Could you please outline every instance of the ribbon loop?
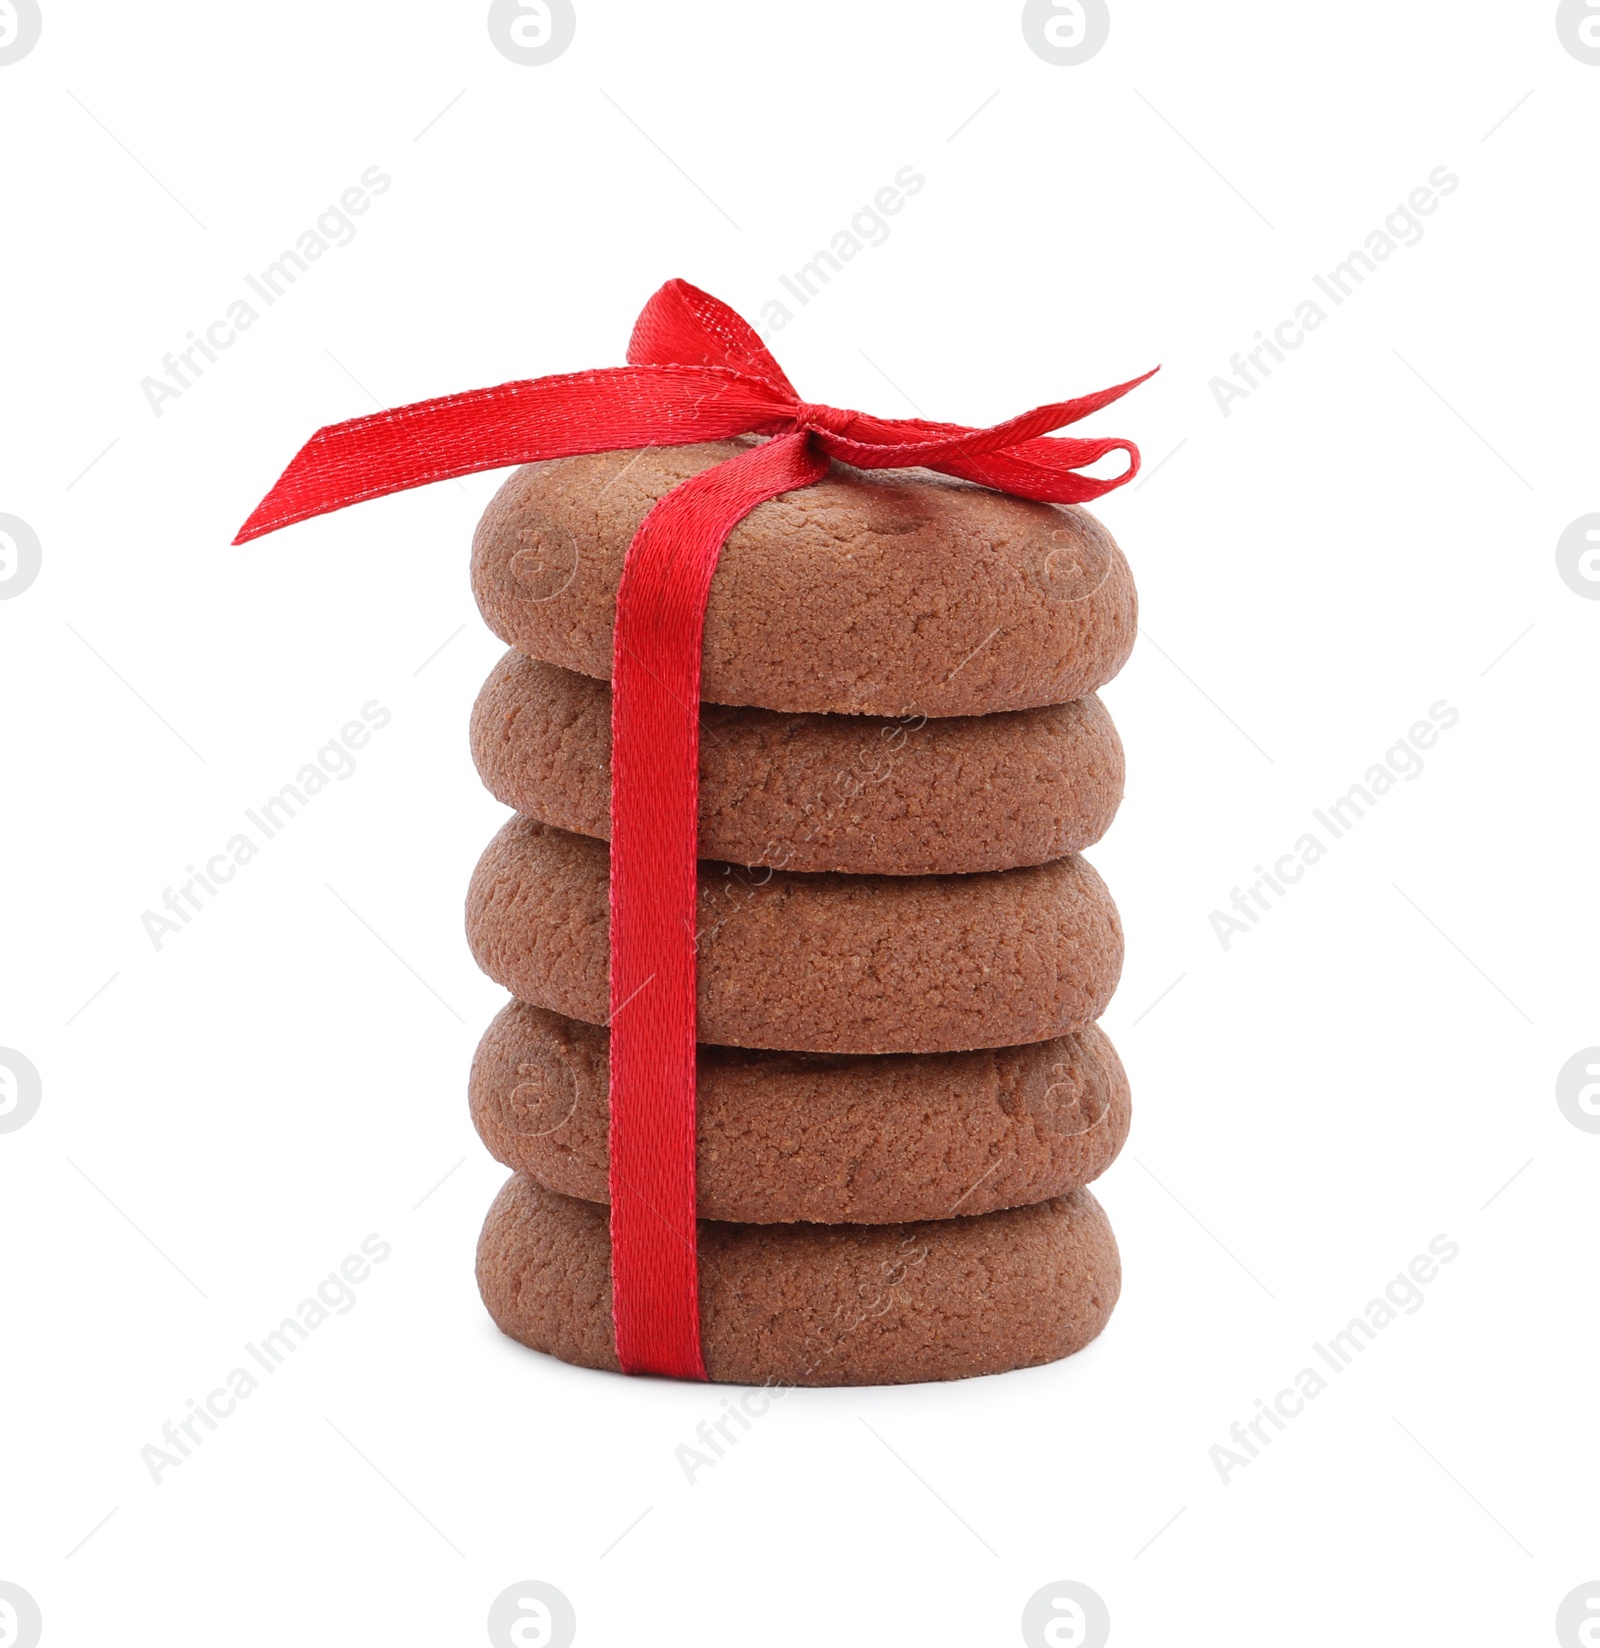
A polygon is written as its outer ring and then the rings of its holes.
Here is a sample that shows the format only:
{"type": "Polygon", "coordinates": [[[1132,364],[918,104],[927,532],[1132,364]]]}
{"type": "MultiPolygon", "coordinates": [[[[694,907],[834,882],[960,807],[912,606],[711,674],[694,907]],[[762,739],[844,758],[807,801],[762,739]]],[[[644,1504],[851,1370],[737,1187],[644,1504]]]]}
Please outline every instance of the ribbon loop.
{"type": "Polygon", "coordinates": [[[727,367],[770,386],[789,402],[799,401],[798,393],[752,327],[732,308],[680,278],[666,282],[646,304],[637,321],[628,347],[627,358],[631,364],[700,364],[727,367]]]}

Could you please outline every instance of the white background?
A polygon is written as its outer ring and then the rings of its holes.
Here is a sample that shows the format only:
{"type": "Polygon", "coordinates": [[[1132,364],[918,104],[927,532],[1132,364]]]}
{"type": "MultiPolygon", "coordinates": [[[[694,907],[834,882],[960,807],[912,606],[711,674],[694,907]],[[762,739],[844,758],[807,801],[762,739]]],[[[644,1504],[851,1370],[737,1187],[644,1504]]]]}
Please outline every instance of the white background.
{"type": "Polygon", "coordinates": [[[5,1449],[0,1574],[39,1601],[47,1644],[480,1643],[490,1601],[522,1579],[560,1587],[586,1644],[1017,1643],[1026,1599],[1065,1578],[1105,1598],[1116,1645],[1548,1642],[1560,1598],[1597,1574],[1594,1279],[1600,1139],[1562,1117],[1555,1073],[1600,1036],[1594,952],[1595,640],[1600,610],[1557,576],[1556,537],[1599,503],[1593,170],[1600,73],[1562,49],[1550,6],[1113,3],[1110,43],[1082,67],[1053,67],[1028,50],[1016,5],[579,4],[576,43],[547,67],[518,67],[493,49],[481,5],[124,6],[47,0],[38,48],[0,73],[4,256],[0,499],[43,543],[38,581],[0,609],[6,788],[2,1041],[39,1066],[44,1103],[0,1144],[5,1449]],[[317,425],[445,391],[619,361],[635,312],[662,279],[684,275],[750,315],[904,165],[927,187],[772,343],[808,398],[980,424],[1162,364],[1159,377],[1088,427],[1139,441],[1149,477],[1097,506],[1136,568],[1145,638],[1106,697],[1129,752],[1128,801],[1094,858],[1124,912],[1128,966],[1106,1023],[1134,1079],[1134,1137],[1097,1189],[1122,1242],[1126,1289],[1105,1337],[1064,1365],[947,1386],[792,1393],[691,1487],[673,1457],[723,1393],[571,1370],[498,1336],[471,1278],[476,1230],[503,1174],[469,1128],[463,1087],[475,1038],[504,998],[473,966],[460,931],[467,875],[502,816],[468,762],[466,712],[500,647],[479,622],[466,580],[470,530],[500,475],[393,497],[233,550],[228,539],[317,425]],[[372,1232],[394,1249],[338,1316],[157,1487],[139,1454],[372,1232]],[[393,714],[359,760],[159,952],[139,920],[373,698],[393,714]],[[139,386],[372,165],[393,187],[202,379],[155,416],[139,386]],[[1272,912],[1224,951],[1208,920],[1442,698],[1460,722],[1272,912]],[[1225,1486],[1209,1455],[1440,1232],[1461,1254],[1352,1366],[1225,1486]],[[1460,187],[1266,383],[1223,416],[1209,386],[1441,165],[1460,187]]]}

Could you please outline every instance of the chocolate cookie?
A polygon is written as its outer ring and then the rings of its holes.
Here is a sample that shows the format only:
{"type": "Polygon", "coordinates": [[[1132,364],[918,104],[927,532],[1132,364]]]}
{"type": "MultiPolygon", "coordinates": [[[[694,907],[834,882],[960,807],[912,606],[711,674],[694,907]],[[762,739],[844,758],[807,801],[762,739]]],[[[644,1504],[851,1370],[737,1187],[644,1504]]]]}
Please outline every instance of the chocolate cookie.
{"type": "MultiPolygon", "coordinates": [[[[1022,711],[931,720],[784,713],[746,707],[702,706],[700,752],[700,851],[706,858],[801,871],[894,874],[964,873],[1042,863],[1093,844],[1107,829],[1123,794],[1123,754],[1111,718],[1092,695],[1071,703],[1022,711]]],[[[471,732],[474,760],[490,792],[517,811],[562,828],[606,839],[610,833],[611,698],[608,683],[512,652],[491,671],[473,710],[471,732]]]]}
{"type": "MultiPolygon", "coordinates": [[[[748,1222],[886,1223],[974,1215],[1048,1199],[1093,1181],[1111,1164],[1127,1136],[1131,1108],[1126,1074],[1107,1036],[1093,1024],[1071,1036],[1021,1046],[946,1054],[837,1056],[701,1047],[697,1072],[698,1206],[703,1218],[748,1222]]],[[[596,1202],[608,1201],[608,1035],[604,1029],[514,1000],[490,1024],[474,1059],[470,1087],[471,1112],[479,1134],[496,1159],[554,1192],[596,1202]]]]}
{"type": "MultiPolygon", "coordinates": [[[[739,1224],[704,1221],[699,1226],[700,1321],[705,1367],[712,1381],[753,1385],[846,1386],[945,1380],[1047,1363],[1076,1352],[1100,1334],[1119,1295],[1120,1262],[1109,1222],[1088,1190],[1037,1204],[951,1220],[885,1225],[739,1224]]],[[[498,1193],[479,1240],[477,1270],[480,1292],[496,1325],[519,1342],[581,1366],[618,1370],[612,1321],[608,1213],[601,1205],[560,1196],[516,1175],[498,1193]]]]}
{"type": "MultiPolygon", "coordinates": [[[[910,877],[811,875],[701,863],[698,916],[698,1038],[701,1042],[830,1053],[943,1052],[1046,1040],[1081,1028],[1100,1016],[1116,985],[1122,960],[1121,922],[1103,882],[1076,854],[1038,866],[972,875],[910,877]]],[[[521,999],[596,1024],[608,1020],[608,849],[599,841],[514,816],[487,847],[473,875],[467,898],[467,936],[478,967],[521,999]]]]}
{"type": "MultiPolygon", "coordinates": [[[[1134,644],[1136,604],[1130,571],[1110,535],[1083,509],[1032,503],[921,470],[861,472],[836,463],[820,483],[765,502],[731,531],[711,586],[704,636],[702,697],[719,704],[847,714],[959,716],[1063,703],[1083,697],[1115,675],[1134,644]]],[[[506,481],[479,522],[473,545],[472,583],[485,620],[495,633],[530,656],[599,678],[610,678],[616,590],[627,545],[649,508],[679,482],[747,449],[746,441],[588,455],[523,466],[506,481]]]]}

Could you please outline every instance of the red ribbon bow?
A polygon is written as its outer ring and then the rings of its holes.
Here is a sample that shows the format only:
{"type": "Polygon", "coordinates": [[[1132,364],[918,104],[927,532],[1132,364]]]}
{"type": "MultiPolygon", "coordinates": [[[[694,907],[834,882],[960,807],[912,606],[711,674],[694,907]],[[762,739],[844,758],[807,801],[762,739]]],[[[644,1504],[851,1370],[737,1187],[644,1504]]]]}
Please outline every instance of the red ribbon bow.
{"type": "Polygon", "coordinates": [[[696,925],[699,710],[703,623],[712,575],[728,532],[761,502],[820,480],[833,458],[862,469],[924,466],[1030,500],[1083,503],[1124,484],[1139,471],[1139,451],[1124,439],[1043,438],[1116,400],[1150,375],[1074,400],[1046,405],[981,431],[918,419],[887,419],[803,401],[751,327],[727,305],[680,279],[657,290],[637,319],[624,367],[524,380],[410,405],[323,428],[303,447],[233,541],[239,544],[295,522],[371,498],[477,471],[598,451],[688,444],[751,434],[774,437],[680,484],[654,505],[629,545],[617,597],[613,655],[613,744],[610,903],[610,1170],[613,1312],[618,1357],[624,1370],[702,1379],[696,1244],[696,925]],[[1110,480],[1075,473],[1115,450],[1128,454],[1128,469],[1110,480]]]}

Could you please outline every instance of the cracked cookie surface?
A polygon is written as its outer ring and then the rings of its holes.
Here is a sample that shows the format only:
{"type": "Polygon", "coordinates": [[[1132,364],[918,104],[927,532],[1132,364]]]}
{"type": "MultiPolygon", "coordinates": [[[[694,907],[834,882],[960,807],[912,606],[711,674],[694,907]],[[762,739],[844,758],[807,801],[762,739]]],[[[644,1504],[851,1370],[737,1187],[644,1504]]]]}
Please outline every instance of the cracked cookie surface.
{"type": "MultiPolygon", "coordinates": [[[[701,861],[698,892],[697,1041],[744,1047],[831,1053],[946,1052],[1047,1040],[1079,1030],[1099,1017],[1115,988],[1122,964],[1122,926],[1105,884],[1083,857],[1073,855],[1042,865],[971,875],[857,876],[742,869],[701,861]]],[[[608,1021],[609,865],[605,843],[515,816],[484,851],[468,888],[467,938],[478,967],[520,999],[599,1025],[608,1021]]]]}
{"type": "MultiPolygon", "coordinates": [[[[1094,1024],[1072,1035],[1022,1046],[944,1054],[831,1056],[702,1046],[697,1060],[698,1208],[704,1218],[748,1222],[884,1223],[974,1215],[1048,1199],[1093,1181],[1114,1161],[1129,1132],[1130,1102],[1127,1077],[1104,1031],[1094,1024]]],[[[470,1111],[481,1138],[497,1160],[552,1190],[593,1202],[608,1201],[608,1035],[604,1029],[513,1000],[491,1024],[475,1053],[470,1086],[470,1111]]]]}
{"type": "MultiPolygon", "coordinates": [[[[1131,572],[1109,533],[1081,507],[1032,503],[922,470],[858,471],[837,463],[820,482],[763,503],[731,530],[712,580],[704,631],[702,697],[716,703],[801,712],[949,717],[1061,704],[1084,697],[1117,674],[1132,647],[1138,614],[1131,572]]],[[[730,441],[585,455],[523,466],[504,483],[477,526],[472,553],[472,586],[488,626],[507,643],[540,660],[607,680],[611,673],[616,591],[627,546],[648,510],[678,483],[746,450],[749,442],[730,441]]]]}
{"type": "MultiPolygon", "coordinates": [[[[699,849],[704,858],[793,870],[898,875],[975,872],[1042,863],[1089,847],[1105,833],[1121,800],[1124,778],[1123,750],[1104,706],[1093,695],[1070,703],[987,715],[934,719],[805,714],[702,704],[699,767],[699,849]]],[[[506,805],[548,824],[600,838],[610,837],[611,698],[608,683],[512,652],[499,661],[481,689],[470,720],[473,758],[488,789],[506,805]]]]}
{"type": "MultiPolygon", "coordinates": [[[[698,1228],[701,1341],[710,1380],[752,1385],[840,1386],[948,1380],[1052,1362],[1080,1350],[1102,1331],[1120,1290],[1120,1260],[1109,1225],[1095,1197],[1083,1189],[1038,1204],[966,1218],[883,1225],[745,1224],[702,1221],[698,1228]]],[[[515,1175],[501,1189],[479,1237],[477,1269],[480,1292],[494,1322],[512,1339],[571,1363],[598,1369],[618,1370],[612,1317],[608,1209],[557,1194],[515,1175]]]]}

